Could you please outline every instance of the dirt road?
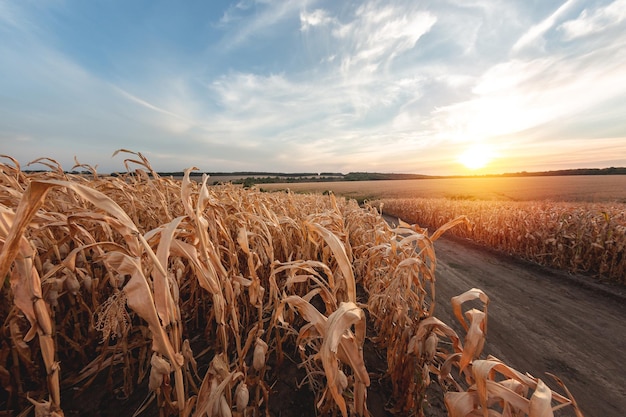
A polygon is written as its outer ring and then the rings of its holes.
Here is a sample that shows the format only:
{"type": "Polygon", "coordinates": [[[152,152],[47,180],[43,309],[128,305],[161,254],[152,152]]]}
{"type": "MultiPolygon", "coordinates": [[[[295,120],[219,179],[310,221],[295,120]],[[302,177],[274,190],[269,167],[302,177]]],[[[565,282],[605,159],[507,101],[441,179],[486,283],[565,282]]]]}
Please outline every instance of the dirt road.
{"type": "MultiPolygon", "coordinates": [[[[545,372],[554,373],[565,382],[587,417],[626,417],[626,299],[624,288],[591,288],[579,282],[589,282],[590,278],[572,276],[562,272],[541,267],[444,235],[434,244],[437,258],[436,316],[454,327],[459,334],[463,334],[453,317],[449,299],[473,287],[481,288],[490,298],[487,340],[484,354],[492,354],[514,368],[540,378],[550,385],[555,386],[545,372]]],[[[560,415],[572,415],[568,412],[560,415]]]]}

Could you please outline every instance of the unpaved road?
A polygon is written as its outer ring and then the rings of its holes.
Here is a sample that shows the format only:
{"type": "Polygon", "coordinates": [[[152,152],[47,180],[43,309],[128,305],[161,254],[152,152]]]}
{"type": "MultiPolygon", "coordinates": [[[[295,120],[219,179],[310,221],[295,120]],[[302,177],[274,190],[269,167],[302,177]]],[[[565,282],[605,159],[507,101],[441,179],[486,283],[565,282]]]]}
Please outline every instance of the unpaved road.
{"type": "MultiPolygon", "coordinates": [[[[490,297],[487,339],[483,355],[491,354],[518,370],[540,378],[552,387],[556,386],[544,372],[550,372],[560,377],[573,394],[586,417],[626,417],[626,291],[622,288],[602,287],[596,288],[581,284],[593,279],[586,277],[578,277],[518,260],[474,244],[445,236],[434,243],[437,259],[436,307],[435,316],[449,324],[461,335],[462,329],[452,314],[449,298],[474,287],[480,288],[490,297]]],[[[570,411],[558,415],[574,415],[570,411]]]]}

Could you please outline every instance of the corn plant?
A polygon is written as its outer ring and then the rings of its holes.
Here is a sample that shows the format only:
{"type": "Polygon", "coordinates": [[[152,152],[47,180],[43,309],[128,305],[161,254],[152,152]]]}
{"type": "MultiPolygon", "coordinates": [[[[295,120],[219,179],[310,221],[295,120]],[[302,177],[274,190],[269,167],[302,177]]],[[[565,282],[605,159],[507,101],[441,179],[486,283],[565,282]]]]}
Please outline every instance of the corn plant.
{"type": "Polygon", "coordinates": [[[40,415],[62,416],[66,388],[83,393],[104,377],[106,388],[122,399],[144,388],[149,394],[135,416],[153,407],[162,415],[194,416],[269,415],[274,383],[269,368],[286,360],[295,361],[307,374],[302,382],[313,392],[319,414],[368,416],[367,391],[371,383],[363,347],[367,339],[373,340],[387,356],[387,377],[392,381],[394,410],[404,415],[419,415],[432,376],[451,391],[445,396],[450,415],[488,414],[547,416],[546,396],[562,405],[577,407],[571,398],[550,392],[539,380],[525,379],[492,358],[480,359],[486,333],[488,297],[476,289],[454,301],[458,318],[465,298],[477,297],[485,303],[484,311],[468,311],[464,341],[435,317],[436,261],[433,243],[443,232],[468,219],[461,216],[432,233],[406,222],[392,229],[372,207],[361,208],[353,201],[327,196],[261,192],[228,185],[209,187],[207,175],[200,182],[191,180],[192,166],[179,181],[160,177],[142,154],[120,149],[128,173],[114,177],[98,175],[94,167],[75,162],[86,174],[68,174],[49,157],[32,161],[49,169],[43,172],[25,172],[13,157],[0,165],[0,274],[3,278],[0,313],[0,382],[6,394],[5,410],[20,409],[40,415]],[[493,373],[503,374],[511,381],[502,385],[523,396],[534,390],[529,400],[504,398],[493,373]]]}
{"type": "Polygon", "coordinates": [[[450,233],[471,239],[479,243],[523,258],[540,264],[575,272],[583,272],[620,283],[626,282],[626,259],[623,255],[626,245],[626,206],[622,203],[581,203],[538,201],[514,202],[436,199],[417,198],[413,199],[390,199],[371,203],[384,206],[384,213],[409,221],[435,228],[460,215],[467,215],[473,227],[470,231],[458,227],[450,233]]]}

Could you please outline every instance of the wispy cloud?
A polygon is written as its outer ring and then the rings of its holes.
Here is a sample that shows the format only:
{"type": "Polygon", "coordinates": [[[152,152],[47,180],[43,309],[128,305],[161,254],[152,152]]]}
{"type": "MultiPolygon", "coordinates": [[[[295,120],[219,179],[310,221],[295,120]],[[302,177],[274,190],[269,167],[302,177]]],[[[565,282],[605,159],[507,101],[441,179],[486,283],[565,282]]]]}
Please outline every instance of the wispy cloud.
{"type": "Polygon", "coordinates": [[[568,0],[549,16],[537,24],[533,25],[529,30],[525,32],[513,46],[513,52],[518,52],[528,47],[544,46],[544,42],[542,38],[545,33],[554,27],[560,17],[564,15],[578,0],[568,0]]]}
{"type": "MultiPolygon", "coordinates": [[[[625,56],[613,47],[608,47],[604,50],[599,50],[576,57],[562,56],[541,57],[530,60],[519,60],[515,59],[494,66],[483,75],[473,90],[474,99],[441,108],[437,112],[444,120],[442,124],[455,136],[474,140],[521,132],[549,122],[585,112],[626,93],[626,74],[620,68],[619,62],[625,56]],[[585,74],[580,74],[583,67],[585,74]]],[[[439,132],[444,133],[443,126],[439,124],[439,132]]]]}
{"type": "Polygon", "coordinates": [[[372,73],[377,71],[383,65],[389,65],[394,58],[413,48],[421,37],[430,30],[438,19],[430,13],[418,10],[407,10],[405,7],[367,3],[357,9],[353,20],[339,25],[332,32],[335,37],[343,42],[347,50],[342,54],[341,71],[348,76],[354,68],[372,73]]]}
{"type": "Polygon", "coordinates": [[[223,44],[227,49],[234,48],[251,39],[252,36],[262,34],[269,30],[275,29],[275,25],[285,19],[299,15],[300,10],[306,7],[307,0],[257,0],[246,2],[239,2],[234,8],[230,8],[226,14],[221,18],[220,23],[227,31],[228,36],[223,39],[223,44]],[[237,25],[232,25],[232,23],[237,23],[237,25]]]}
{"type": "Polygon", "coordinates": [[[229,25],[241,19],[240,15],[242,11],[246,11],[252,7],[254,2],[250,1],[242,0],[233,5],[229,7],[223,12],[222,16],[219,21],[219,24],[225,26],[229,25]]]}
{"type": "Polygon", "coordinates": [[[559,29],[563,31],[566,40],[571,40],[609,29],[620,24],[626,20],[626,0],[617,0],[607,5],[594,10],[584,9],[577,19],[567,21],[560,25],[559,29]]]}
{"type": "MultiPolygon", "coordinates": [[[[180,114],[160,107],[145,100],[135,96],[124,90],[118,87],[113,87],[120,95],[128,100],[152,111],[158,114],[158,124],[164,127],[168,131],[172,133],[179,134],[185,133],[198,124],[188,117],[180,114]]],[[[176,106],[176,103],[170,103],[174,107],[181,107],[185,105],[176,106]]],[[[153,124],[156,122],[155,118],[150,118],[153,124]]]]}
{"type": "Polygon", "coordinates": [[[327,11],[321,9],[317,9],[311,12],[304,11],[300,12],[300,24],[301,22],[300,31],[307,31],[309,28],[317,26],[325,26],[334,21],[334,19],[329,16],[327,11]]]}

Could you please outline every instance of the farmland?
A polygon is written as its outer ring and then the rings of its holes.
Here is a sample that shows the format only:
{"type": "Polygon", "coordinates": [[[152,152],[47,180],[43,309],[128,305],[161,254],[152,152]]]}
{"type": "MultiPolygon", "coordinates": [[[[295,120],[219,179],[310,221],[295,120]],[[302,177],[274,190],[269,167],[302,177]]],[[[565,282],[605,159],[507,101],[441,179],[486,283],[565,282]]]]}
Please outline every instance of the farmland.
{"type": "MultiPolygon", "coordinates": [[[[472,240],[481,244],[540,264],[574,272],[581,272],[624,284],[626,273],[626,259],[623,255],[626,243],[626,175],[607,176],[516,177],[510,178],[460,178],[395,181],[373,181],[358,183],[325,184],[327,190],[363,201],[368,201],[385,213],[412,223],[435,228],[458,216],[465,215],[470,219],[471,228],[456,228],[449,233],[472,240]]],[[[318,192],[325,187],[320,184],[294,184],[293,191],[318,192]]]]}
{"type": "Polygon", "coordinates": [[[281,400],[300,390],[316,414],[366,415],[368,407],[381,411],[381,405],[368,400],[368,390],[378,400],[386,389],[387,405],[398,414],[420,414],[427,398],[426,391],[436,381],[446,389],[443,397],[450,411],[462,416],[476,409],[514,410],[523,415],[549,416],[553,407],[578,410],[565,389],[555,393],[540,379],[525,375],[493,357],[481,357],[487,323],[489,295],[473,287],[452,297],[453,317],[462,325],[458,332],[434,316],[436,259],[432,244],[448,229],[468,222],[461,216],[429,235],[414,227],[391,228],[374,209],[359,207],[354,201],[330,196],[267,193],[230,186],[210,187],[186,177],[181,181],[159,178],[142,155],[133,153],[125,162],[140,165],[130,176],[88,178],[65,173],[53,160],[42,159],[52,171],[26,175],[14,159],[1,166],[2,195],[0,271],[6,277],[2,292],[1,404],[5,410],[32,410],[37,415],[99,415],[103,408],[120,416],[120,410],[173,415],[279,415],[281,400]],[[298,383],[276,385],[285,371],[298,383]],[[479,392],[467,388],[476,383],[483,387],[479,392]]]}
{"type": "Polygon", "coordinates": [[[413,199],[389,199],[371,202],[375,205],[382,205],[384,212],[407,221],[437,228],[450,219],[463,215],[470,219],[471,228],[455,228],[451,233],[501,251],[540,264],[572,272],[582,272],[626,285],[626,258],[624,252],[626,245],[626,203],[607,203],[532,201],[514,202],[411,198],[413,199]]]}
{"type": "Polygon", "coordinates": [[[486,351],[534,375],[550,371],[563,376],[582,406],[587,416],[621,415],[626,403],[623,388],[626,380],[620,371],[620,359],[611,359],[612,355],[622,356],[626,330],[623,324],[626,319],[624,282],[625,204],[626,185],[624,176],[590,177],[479,178],[331,184],[319,185],[289,184],[290,189],[320,192],[329,189],[360,200],[367,199],[385,212],[392,223],[399,218],[434,229],[448,219],[461,214],[467,215],[473,226],[471,231],[462,227],[454,228],[445,234],[459,236],[462,240],[445,238],[434,243],[438,259],[437,316],[448,323],[454,314],[445,301],[465,288],[477,285],[497,300],[493,305],[486,351]],[[608,258],[623,265],[611,272],[603,269],[608,258]],[[594,346],[602,346],[604,355],[596,356],[594,346]],[[481,244],[470,244],[469,238],[481,244]],[[541,268],[538,263],[553,268],[541,268]]]}
{"type": "Polygon", "coordinates": [[[626,202],[626,175],[613,175],[591,176],[518,177],[475,177],[408,180],[352,181],[319,183],[261,184],[259,188],[269,190],[289,189],[294,192],[317,192],[332,191],[336,194],[360,200],[371,200],[385,198],[443,198],[461,200],[529,201],[540,200],[580,202],[626,202]]]}

